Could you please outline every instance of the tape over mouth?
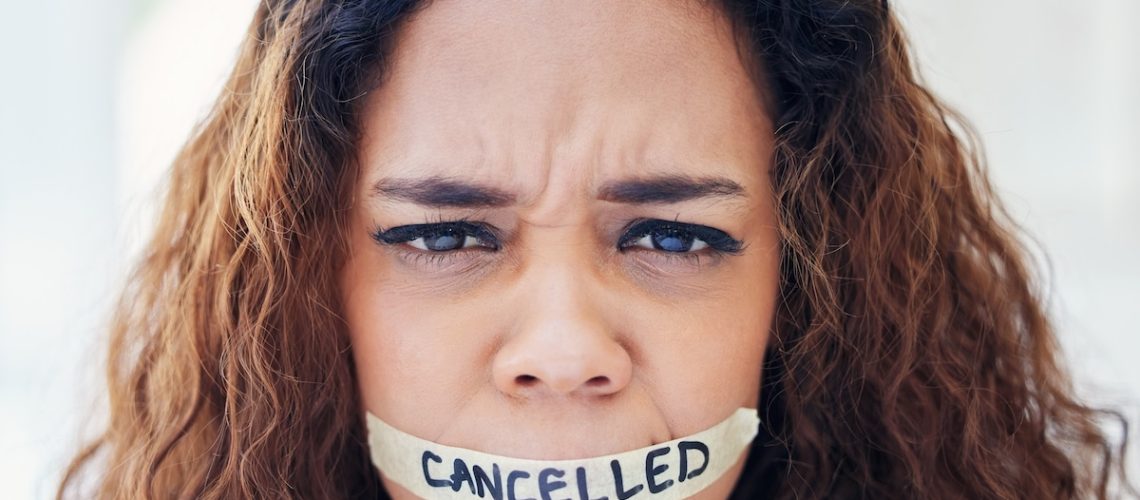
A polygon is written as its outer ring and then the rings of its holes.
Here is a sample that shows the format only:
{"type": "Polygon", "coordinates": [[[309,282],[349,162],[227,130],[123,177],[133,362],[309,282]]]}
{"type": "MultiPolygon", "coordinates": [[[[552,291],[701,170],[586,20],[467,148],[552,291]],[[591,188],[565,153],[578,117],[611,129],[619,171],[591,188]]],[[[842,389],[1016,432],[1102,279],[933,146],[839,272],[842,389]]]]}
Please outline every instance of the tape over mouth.
{"type": "Polygon", "coordinates": [[[371,461],[383,475],[421,498],[441,499],[547,500],[551,499],[594,500],[669,499],[690,497],[709,486],[735,465],[757,434],[759,421],[756,409],[740,408],[718,424],[694,434],[651,446],[614,454],[580,459],[560,460],[540,460],[506,457],[458,447],[447,446],[413,436],[397,429],[370,413],[366,414],[371,461]]]}

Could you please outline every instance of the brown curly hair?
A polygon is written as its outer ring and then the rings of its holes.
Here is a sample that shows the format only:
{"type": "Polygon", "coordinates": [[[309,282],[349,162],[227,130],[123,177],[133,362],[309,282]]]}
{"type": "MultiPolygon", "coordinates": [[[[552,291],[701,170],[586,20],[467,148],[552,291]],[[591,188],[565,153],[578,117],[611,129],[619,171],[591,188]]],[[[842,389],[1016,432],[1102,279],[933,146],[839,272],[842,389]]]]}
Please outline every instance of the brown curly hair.
{"type": "MultiPolygon", "coordinates": [[[[777,144],[772,175],[783,247],[779,307],[765,364],[760,409],[763,425],[733,497],[741,498],[1107,498],[1114,486],[1130,491],[1123,463],[1126,441],[1112,443],[1101,428],[1106,418],[1125,424],[1117,414],[1087,406],[1073,396],[1025,249],[987,181],[977,144],[965,123],[920,84],[900,26],[884,0],[725,0],[716,4],[732,20],[759,87],[772,99],[777,144]]],[[[396,31],[421,4],[408,0],[262,0],[232,75],[212,112],[175,160],[159,224],[115,311],[108,356],[109,424],[102,437],[78,453],[65,474],[58,495],[76,493],[104,498],[376,498],[385,495],[368,455],[349,344],[334,276],[346,253],[345,230],[351,188],[357,179],[358,99],[381,81],[396,31]],[[86,469],[96,472],[92,492],[80,485],[86,469]]]]}

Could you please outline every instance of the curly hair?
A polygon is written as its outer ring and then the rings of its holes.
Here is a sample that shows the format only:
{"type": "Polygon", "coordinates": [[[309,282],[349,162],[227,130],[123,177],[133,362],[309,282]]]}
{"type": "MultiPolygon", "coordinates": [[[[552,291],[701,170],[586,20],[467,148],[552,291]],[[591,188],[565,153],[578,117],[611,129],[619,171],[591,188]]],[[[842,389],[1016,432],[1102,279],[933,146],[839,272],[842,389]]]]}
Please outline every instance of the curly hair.
{"type": "MultiPolygon", "coordinates": [[[[966,123],[923,86],[912,64],[901,27],[884,0],[725,0],[716,4],[731,20],[756,82],[773,101],[776,149],[772,173],[782,246],[779,308],[765,361],[759,410],[763,424],[733,496],[743,498],[1107,498],[1114,484],[1129,489],[1123,462],[1127,439],[1115,444],[1100,427],[1107,419],[1126,423],[1114,412],[1088,406],[1074,397],[1026,250],[986,178],[978,144],[966,123]]],[[[268,0],[261,1],[232,74],[216,105],[174,162],[159,224],[114,313],[108,353],[109,424],[99,439],[79,452],[65,473],[58,497],[77,493],[104,498],[377,498],[385,495],[368,455],[352,357],[334,276],[345,260],[347,214],[358,173],[359,98],[381,82],[395,34],[422,3],[408,0],[268,0]],[[89,468],[97,479],[89,492],[79,483],[89,468]]]]}

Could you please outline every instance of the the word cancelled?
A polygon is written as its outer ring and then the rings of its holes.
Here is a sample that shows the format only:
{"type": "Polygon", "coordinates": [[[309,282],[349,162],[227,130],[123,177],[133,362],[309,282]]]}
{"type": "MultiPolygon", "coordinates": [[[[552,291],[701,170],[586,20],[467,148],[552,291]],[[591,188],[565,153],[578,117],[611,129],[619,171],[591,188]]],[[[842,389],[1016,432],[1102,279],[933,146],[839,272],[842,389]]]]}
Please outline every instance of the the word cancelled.
{"type": "Polygon", "coordinates": [[[477,497],[499,500],[550,500],[569,496],[576,500],[627,500],[632,498],[657,495],[680,483],[699,476],[707,470],[710,455],[708,445],[698,441],[680,441],[675,447],[665,446],[649,450],[644,457],[644,466],[631,471],[624,471],[620,459],[609,460],[609,470],[602,478],[592,477],[587,467],[579,466],[571,470],[558,467],[546,467],[534,474],[525,470],[517,470],[504,467],[497,463],[469,464],[462,458],[451,458],[449,468],[435,465],[444,463],[446,459],[429,450],[422,452],[423,481],[431,488],[446,488],[456,493],[465,488],[477,497]],[[679,462],[674,471],[665,458],[675,452],[679,462]]]}
{"type": "Polygon", "coordinates": [[[367,415],[372,462],[387,480],[396,483],[418,496],[432,499],[546,500],[655,500],[687,498],[699,492],[718,479],[743,457],[745,451],[757,433],[759,421],[755,409],[741,408],[718,424],[695,434],[652,446],[610,455],[572,460],[533,460],[508,457],[434,443],[400,431],[371,414],[367,415]]]}

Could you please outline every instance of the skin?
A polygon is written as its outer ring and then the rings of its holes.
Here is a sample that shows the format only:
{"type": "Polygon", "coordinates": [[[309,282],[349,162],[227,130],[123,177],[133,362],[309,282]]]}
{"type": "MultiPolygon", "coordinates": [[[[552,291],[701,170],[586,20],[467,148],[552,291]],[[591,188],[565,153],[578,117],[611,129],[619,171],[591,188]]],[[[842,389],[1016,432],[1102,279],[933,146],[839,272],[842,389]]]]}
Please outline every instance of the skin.
{"type": "MultiPolygon", "coordinates": [[[[430,4],[401,29],[388,75],[365,99],[360,167],[348,232],[350,255],[339,276],[364,408],[405,432],[439,443],[521,458],[570,459],[627,451],[699,432],[721,421],[739,407],[756,407],[763,355],[772,321],[778,281],[778,242],[769,176],[774,132],[762,99],[740,58],[726,19],[720,13],[688,2],[522,2],[459,0],[430,4]],[[718,255],[699,250],[697,260],[650,247],[618,248],[627,225],[643,217],[711,226],[745,243],[739,255],[718,255]],[[599,200],[599,191],[614,182],[662,175],[728,179],[743,188],[737,195],[709,196],[669,203],[633,203],[599,200]],[[382,244],[371,236],[382,228],[457,220],[484,223],[502,234],[496,250],[478,245],[439,254],[415,248],[416,242],[382,244]],[[422,205],[376,188],[434,176],[501,190],[515,200],[493,207],[422,205]]],[[[700,498],[726,498],[739,476],[743,458],[700,498]]],[[[385,487],[397,498],[413,498],[407,491],[385,479],[385,487]]]]}

